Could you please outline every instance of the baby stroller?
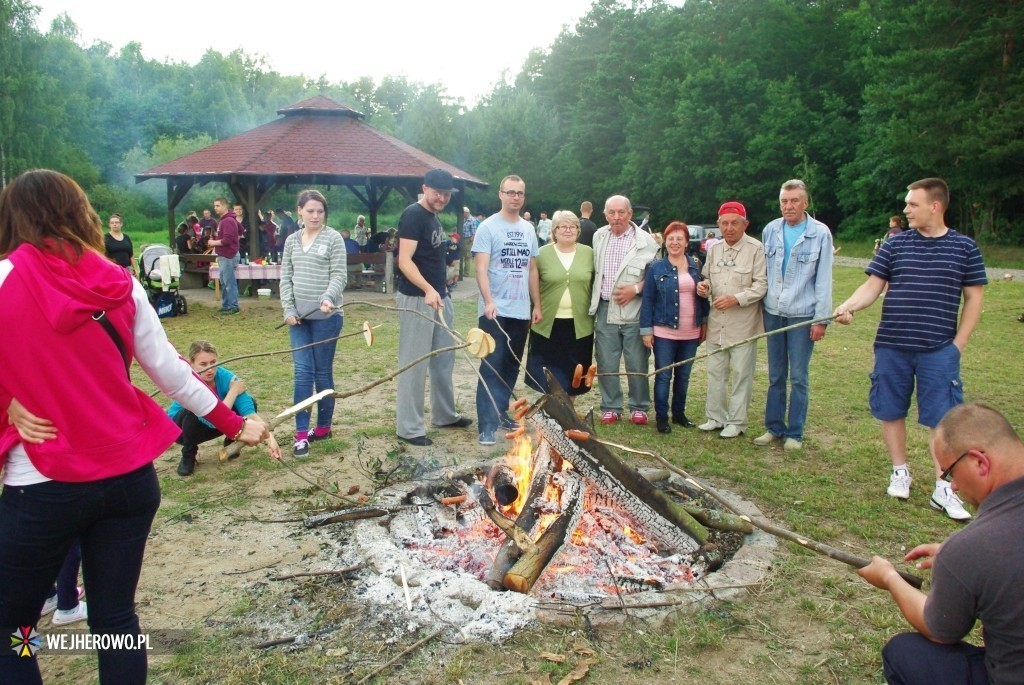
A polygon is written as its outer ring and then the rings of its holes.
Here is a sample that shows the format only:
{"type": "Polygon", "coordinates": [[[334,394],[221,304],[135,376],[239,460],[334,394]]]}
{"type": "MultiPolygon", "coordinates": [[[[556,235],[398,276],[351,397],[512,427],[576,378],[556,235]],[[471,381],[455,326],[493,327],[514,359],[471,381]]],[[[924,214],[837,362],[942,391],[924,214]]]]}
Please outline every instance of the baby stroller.
{"type": "Polygon", "coordinates": [[[166,245],[154,244],[143,247],[140,259],[140,279],[147,291],[150,302],[160,318],[171,317],[187,314],[187,300],[179,293],[180,266],[179,257],[166,245]]]}

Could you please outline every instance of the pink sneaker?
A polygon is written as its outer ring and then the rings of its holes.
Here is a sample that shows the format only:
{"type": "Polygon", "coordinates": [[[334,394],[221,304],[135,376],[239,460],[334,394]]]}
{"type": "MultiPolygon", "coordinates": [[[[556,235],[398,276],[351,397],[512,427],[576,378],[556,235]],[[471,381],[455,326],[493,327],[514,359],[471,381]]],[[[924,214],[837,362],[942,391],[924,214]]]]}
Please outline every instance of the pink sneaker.
{"type": "Polygon", "coordinates": [[[646,425],[648,422],[648,416],[646,412],[639,410],[633,410],[631,413],[631,420],[633,424],[638,425],[646,425]]]}
{"type": "Polygon", "coordinates": [[[612,411],[606,411],[602,413],[600,421],[603,424],[611,424],[615,423],[619,421],[621,417],[620,413],[612,411]]]}

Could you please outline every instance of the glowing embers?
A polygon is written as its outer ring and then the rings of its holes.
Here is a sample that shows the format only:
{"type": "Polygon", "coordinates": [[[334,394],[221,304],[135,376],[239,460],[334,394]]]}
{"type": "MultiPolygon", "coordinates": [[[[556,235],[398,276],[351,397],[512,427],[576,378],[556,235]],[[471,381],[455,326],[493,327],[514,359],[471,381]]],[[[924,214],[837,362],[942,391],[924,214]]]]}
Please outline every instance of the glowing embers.
{"type": "MultiPolygon", "coordinates": [[[[659,546],[613,496],[584,478],[542,439],[535,445],[530,436],[519,435],[504,459],[485,471],[480,469],[452,481],[470,495],[453,506],[424,508],[417,514],[423,534],[405,540],[406,548],[425,564],[435,568],[463,571],[497,589],[508,589],[567,600],[592,600],[618,593],[626,593],[687,583],[703,573],[703,561],[694,570],[690,554],[665,554],[664,545],[659,546]],[[515,524],[514,536],[501,531],[481,509],[479,493],[483,488],[499,513],[515,524]]],[[[499,521],[507,532],[510,521],[499,521]]]]}

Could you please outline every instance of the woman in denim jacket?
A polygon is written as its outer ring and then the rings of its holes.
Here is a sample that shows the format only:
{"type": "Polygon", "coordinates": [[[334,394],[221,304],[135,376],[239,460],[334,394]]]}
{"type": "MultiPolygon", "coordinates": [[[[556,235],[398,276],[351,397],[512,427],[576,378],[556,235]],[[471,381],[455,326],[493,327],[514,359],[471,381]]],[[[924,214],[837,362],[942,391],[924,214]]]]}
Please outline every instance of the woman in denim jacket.
{"type": "MultiPolygon", "coordinates": [[[[645,346],[653,350],[656,369],[661,369],[671,364],[692,358],[705,338],[709,301],[696,295],[696,285],[701,279],[699,261],[687,253],[689,242],[689,230],[683,222],[674,221],[664,229],[664,257],[651,263],[646,275],[640,314],[640,331],[645,346]]],[[[692,362],[675,367],[671,407],[672,422],[687,427],[695,426],[685,415],[685,405],[692,362]]],[[[673,368],[656,373],[654,392],[657,428],[660,433],[670,433],[669,412],[669,388],[673,368]]]]}

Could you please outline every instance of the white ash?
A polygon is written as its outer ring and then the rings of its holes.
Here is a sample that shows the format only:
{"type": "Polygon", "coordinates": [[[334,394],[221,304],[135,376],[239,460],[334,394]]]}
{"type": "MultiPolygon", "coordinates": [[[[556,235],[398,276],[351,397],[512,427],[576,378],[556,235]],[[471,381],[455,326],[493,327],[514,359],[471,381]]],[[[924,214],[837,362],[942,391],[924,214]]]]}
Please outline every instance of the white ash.
{"type": "Polygon", "coordinates": [[[505,536],[486,518],[464,525],[465,519],[473,520],[475,507],[471,502],[465,514],[436,504],[397,513],[386,526],[383,518],[356,522],[351,552],[357,553],[376,573],[362,575],[357,594],[367,602],[381,607],[383,612],[424,624],[447,624],[458,629],[467,640],[501,641],[535,620],[538,600],[553,599],[575,603],[596,601],[617,593],[629,593],[666,585],[690,582],[704,570],[693,568],[684,556],[661,557],[639,530],[631,537],[622,531],[623,525],[632,525],[628,516],[602,502],[600,509],[584,513],[576,532],[570,536],[528,595],[492,590],[484,581],[505,536]],[[404,567],[412,608],[408,609],[400,568],[404,567]]]}
{"type": "MultiPolygon", "coordinates": [[[[402,512],[392,520],[390,533],[378,520],[361,521],[355,528],[353,539],[354,551],[370,564],[375,573],[361,576],[357,595],[367,602],[381,607],[386,611],[421,625],[449,624],[469,640],[494,642],[508,639],[515,631],[534,621],[536,601],[532,596],[508,592],[495,592],[471,574],[450,564],[448,569],[431,567],[421,562],[419,556],[427,540],[411,534],[419,528],[407,512],[402,512]],[[408,609],[400,571],[404,567],[413,609],[408,609]],[[404,540],[400,547],[396,540],[404,540]]],[[[465,559],[474,564],[481,563],[468,549],[460,550],[456,545],[449,557],[465,559]]],[[[458,542],[458,535],[451,535],[440,539],[458,542]]]]}

